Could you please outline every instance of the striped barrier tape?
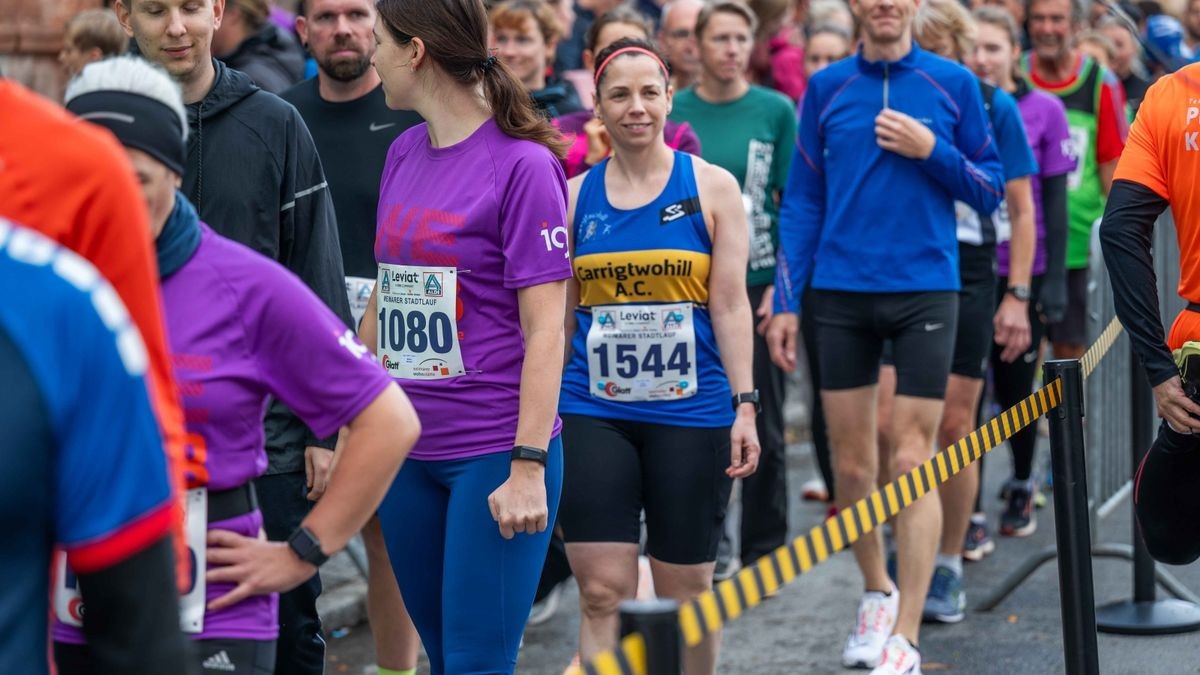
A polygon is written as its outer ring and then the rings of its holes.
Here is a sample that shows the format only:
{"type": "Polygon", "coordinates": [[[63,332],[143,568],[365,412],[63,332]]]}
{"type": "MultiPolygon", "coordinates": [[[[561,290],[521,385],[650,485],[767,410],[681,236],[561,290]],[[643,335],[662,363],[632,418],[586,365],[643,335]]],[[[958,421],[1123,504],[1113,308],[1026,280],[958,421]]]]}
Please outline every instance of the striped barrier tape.
{"type": "MultiPolygon", "coordinates": [[[[679,612],[679,622],[684,644],[689,647],[699,644],[705,635],[716,631],[800,576],[851,545],[1011,437],[1059,405],[1061,394],[1061,380],[1054,380],[920,465],[814,527],[806,534],[779,548],[682,606],[679,612]]],[[[568,670],[568,675],[645,675],[645,643],[637,633],[624,637],[617,650],[604,652],[579,667],[568,670]]],[[[1094,371],[1124,329],[1115,317],[1080,360],[1084,378],[1094,371]]]]}

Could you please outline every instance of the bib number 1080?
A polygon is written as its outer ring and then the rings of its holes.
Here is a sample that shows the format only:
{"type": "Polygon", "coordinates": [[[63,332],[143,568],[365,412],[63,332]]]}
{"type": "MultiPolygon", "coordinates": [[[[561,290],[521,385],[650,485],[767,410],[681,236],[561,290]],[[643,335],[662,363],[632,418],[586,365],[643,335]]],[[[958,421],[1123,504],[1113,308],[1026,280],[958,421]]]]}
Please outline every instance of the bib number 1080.
{"type": "Polygon", "coordinates": [[[627,343],[614,345],[607,342],[601,342],[592,349],[599,362],[599,376],[605,378],[613,377],[610,367],[610,357],[615,366],[616,377],[628,379],[635,378],[642,374],[648,374],[656,378],[662,378],[668,370],[677,373],[681,377],[687,377],[692,366],[687,342],[676,343],[670,354],[664,360],[663,345],[656,343],[646,346],[643,354],[638,353],[639,345],[627,343]]]}
{"type": "Polygon", "coordinates": [[[419,354],[431,351],[437,354],[447,354],[454,348],[454,325],[447,313],[436,311],[428,314],[418,311],[403,311],[399,309],[381,308],[378,317],[381,343],[392,351],[419,354]]]}

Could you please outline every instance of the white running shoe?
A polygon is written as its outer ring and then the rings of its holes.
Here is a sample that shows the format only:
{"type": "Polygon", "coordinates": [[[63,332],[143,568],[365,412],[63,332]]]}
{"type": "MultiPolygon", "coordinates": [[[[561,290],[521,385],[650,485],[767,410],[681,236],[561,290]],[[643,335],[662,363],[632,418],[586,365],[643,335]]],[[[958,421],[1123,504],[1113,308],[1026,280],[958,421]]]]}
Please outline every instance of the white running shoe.
{"type": "Polygon", "coordinates": [[[912,646],[905,637],[897,634],[890,637],[887,641],[879,665],[872,671],[870,675],[921,675],[921,656],[919,650],[912,646]]]}
{"type": "Polygon", "coordinates": [[[884,648],[897,622],[900,593],[893,583],[890,595],[874,591],[864,593],[858,608],[856,624],[846,643],[842,658],[843,665],[848,668],[870,669],[879,665],[884,648]]]}

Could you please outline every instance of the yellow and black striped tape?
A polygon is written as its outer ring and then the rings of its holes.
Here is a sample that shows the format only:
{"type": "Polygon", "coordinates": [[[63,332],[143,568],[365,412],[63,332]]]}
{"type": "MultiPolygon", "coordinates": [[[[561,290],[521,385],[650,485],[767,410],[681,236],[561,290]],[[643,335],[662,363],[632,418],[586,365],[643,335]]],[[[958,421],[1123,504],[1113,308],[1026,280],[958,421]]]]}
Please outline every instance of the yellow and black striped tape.
{"type": "Polygon", "coordinates": [[[577,670],[571,669],[576,673],[581,672],[587,675],[646,675],[646,647],[643,636],[638,633],[632,633],[621,640],[620,644],[616,650],[603,652],[577,670]]]}
{"type": "MultiPolygon", "coordinates": [[[[1061,396],[1061,381],[1055,379],[924,463],[838,513],[789,544],[775,550],[680,608],[679,621],[684,643],[689,647],[697,645],[706,635],[719,629],[782,588],[888,520],[1057,406],[1061,396]]],[[[627,675],[644,672],[645,642],[633,643],[634,634],[623,639],[618,652],[604,652],[574,672],[592,675],[627,675]]],[[[1083,377],[1090,375],[1111,348],[1123,328],[1115,317],[1081,360],[1083,377]]]]}

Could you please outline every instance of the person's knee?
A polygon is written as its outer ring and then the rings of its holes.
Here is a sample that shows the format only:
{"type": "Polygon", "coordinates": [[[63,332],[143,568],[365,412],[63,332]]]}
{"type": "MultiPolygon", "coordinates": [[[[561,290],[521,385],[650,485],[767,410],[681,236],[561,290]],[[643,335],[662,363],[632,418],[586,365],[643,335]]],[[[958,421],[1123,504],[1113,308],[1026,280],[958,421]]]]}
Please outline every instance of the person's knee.
{"type": "Polygon", "coordinates": [[[874,485],[878,470],[877,460],[872,457],[852,457],[838,456],[835,462],[835,475],[839,484],[846,489],[855,493],[869,491],[874,485]]]}
{"type": "Polygon", "coordinates": [[[889,468],[891,477],[900,476],[914,470],[930,458],[930,452],[924,452],[924,453],[907,448],[894,453],[891,460],[889,468]]]}
{"type": "Polygon", "coordinates": [[[939,425],[937,437],[939,446],[945,446],[955,442],[973,430],[976,419],[976,409],[973,405],[969,408],[965,406],[947,404],[939,425]]]}
{"type": "Polygon", "coordinates": [[[587,618],[597,618],[610,616],[616,613],[621,602],[634,596],[636,592],[636,579],[632,585],[623,581],[612,578],[596,576],[578,577],[581,611],[587,618]]]}

